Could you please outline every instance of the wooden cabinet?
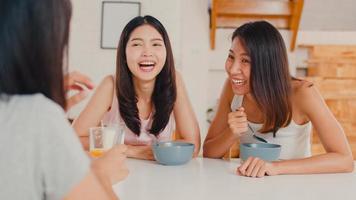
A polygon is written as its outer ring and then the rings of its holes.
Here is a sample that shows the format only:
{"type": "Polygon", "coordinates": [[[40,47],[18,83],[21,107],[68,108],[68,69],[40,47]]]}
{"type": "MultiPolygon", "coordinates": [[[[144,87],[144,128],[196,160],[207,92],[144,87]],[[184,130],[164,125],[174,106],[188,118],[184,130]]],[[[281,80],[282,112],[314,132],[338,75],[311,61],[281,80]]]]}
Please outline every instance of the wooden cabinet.
{"type": "MultiPolygon", "coordinates": [[[[314,46],[307,46],[308,50],[307,72],[308,76],[307,79],[313,82],[318,88],[324,98],[326,103],[334,115],[340,123],[344,130],[353,152],[354,158],[356,158],[356,46],[345,46],[323,45],[316,45],[314,46]]],[[[319,154],[325,152],[325,151],[316,134],[313,134],[312,143],[313,143],[312,148],[313,154],[319,154]]]]}
{"type": "Polygon", "coordinates": [[[235,28],[247,22],[259,20],[264,20],[268,21],[278,28],[281,29],[286,29],[291,31],[291,50],[294,50],[299,24],[304,3],[304,0],[212,0],[210,11],[210,41],[211,49],[215,49],[215,36],[217,28],[235,28]]]}

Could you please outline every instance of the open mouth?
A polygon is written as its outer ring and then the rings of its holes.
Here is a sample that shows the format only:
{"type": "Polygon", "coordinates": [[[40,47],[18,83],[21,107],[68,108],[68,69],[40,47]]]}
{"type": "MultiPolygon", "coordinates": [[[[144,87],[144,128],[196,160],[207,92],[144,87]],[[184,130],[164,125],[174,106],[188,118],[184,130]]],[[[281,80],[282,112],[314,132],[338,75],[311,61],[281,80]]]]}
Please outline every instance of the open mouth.
{"type": "Polygon", "coordinates": [[[154,61],[143,61],[138,63],[139,65],[140,70],[144,72],[151,72],[154,68],[156,64],[154,61]]]}
{"type": "Polygon", "coordinates": [[[231,79],[233,84],[235,85],[239,85],[238,86],[246,84],[246,80],[242,79],[231,79]]]}

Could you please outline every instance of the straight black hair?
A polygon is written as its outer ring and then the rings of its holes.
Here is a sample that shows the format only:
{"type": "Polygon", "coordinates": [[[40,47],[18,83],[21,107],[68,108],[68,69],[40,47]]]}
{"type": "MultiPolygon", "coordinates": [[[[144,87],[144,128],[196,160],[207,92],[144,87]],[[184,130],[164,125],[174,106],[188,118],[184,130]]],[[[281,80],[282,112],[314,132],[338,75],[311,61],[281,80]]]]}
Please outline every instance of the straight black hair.
{"type": "Polygon", "coordinates": [[[156,136],[165,128],[168,122],[174,106],[176,98],[176,93],[175,70],[172,49],[168,35],[163,25],[156,18],[146,15],[148,16],[138,16],[131,20],[124,28],[119,41],[117,53],[116,74],[116,91],[119,107],[120,114],[126,125],[131,131],[137,135],[140,135],[141,123],[139,116],[139,112],[137,106],[137,98],[134,87],[132,78],[132,74],[129,69],[126,62],[126,55],[125,50],[131,33],[138,27],[147,24],[153,27],[161,34],[166,48],[167,54],[166,60],[162,70],[157,76],[156,79],[153,93],[151,98],[154,105],[154,113],[152,118],[153,120],[149,132],[156,136]]]}
{"type": "Polygon", "coordinates": [[[292,107],[290,98],[291,94],[291,83],[292,77],[290,76],[286,48],[282,37],[278,30],[271,24],[265,21],[257,21],[244,24],[235,30],[232,37],[233,41],[237,36],[249,55],[251,60],[251,77],[250,75],[251,92],[264,116],[265,120],[260,132],[264,133],[273,131],[274,137],[279,128],[287,126],[291,122],[292,116],[292,107]]]}
{"type": "Polygon", "coordinates": [[[0,92],[1,96],[6,95],[16,95],[41,93],[65,108],[66,103],[63,85],[63,56],[67,48],[69,33],[69,26],[71,15],[71,4],[69,0],[0,0],[0,92]]]}

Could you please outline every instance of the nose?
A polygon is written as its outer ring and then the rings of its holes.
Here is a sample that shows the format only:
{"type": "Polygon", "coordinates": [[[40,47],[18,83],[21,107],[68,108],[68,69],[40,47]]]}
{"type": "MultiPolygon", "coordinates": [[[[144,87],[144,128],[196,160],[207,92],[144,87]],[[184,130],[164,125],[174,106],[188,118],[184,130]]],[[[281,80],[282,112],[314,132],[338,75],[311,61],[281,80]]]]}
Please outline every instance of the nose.
{"type": "Polygon", "coordinates": [[[229,70],[231,74],[241,74],[242,72],[241,66],[240,62],[236,61],[231,64],[233,65],[231,65],[229,70]]]}
{"type": "Polygon", "coordinates": [[[144,57],[148,57],[152,56],[152,52],[150,47],[147,45],[145,45],[143,50],[142,55],[144,57]]]}

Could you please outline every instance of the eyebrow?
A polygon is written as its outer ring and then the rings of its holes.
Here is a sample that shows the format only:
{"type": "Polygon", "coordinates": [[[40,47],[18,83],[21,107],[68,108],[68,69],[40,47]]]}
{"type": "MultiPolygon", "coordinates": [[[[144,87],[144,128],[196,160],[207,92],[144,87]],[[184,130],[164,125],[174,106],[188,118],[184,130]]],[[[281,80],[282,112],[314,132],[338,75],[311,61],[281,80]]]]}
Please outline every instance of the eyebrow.
{"type": "MultiPolygon", "coordinates": [[[[133,38],[129,41],[134,41],[138,40],[139,41],[143,41],[143,39],[141,38],[133,38]]],[[[164,41],[160,38],[154,38],[149,41],[162,41],[162,42],[164,41]]]]}
{"type": "Polygon", "coordinates": [[[162,42],[164,41],[160,38],[153,38],[155,39],[151,39],[151,41],[162,41],[162,42]]]}
{"type": "MultiPolygon", "coordinates": [[[[244,56],[249,56],[249,54],[247,53],[242,53],[239,55],[244,56]]],[[[230,53],[235,54],[235,53],[231,48],[229,51],[230,53]]]]}
{"type": "Polygon", "coordinates": [[[134,41],[138,40],[139,41],[143,41],[143,39],[139,38],[133,38],[129,41],[134,41]]]}

